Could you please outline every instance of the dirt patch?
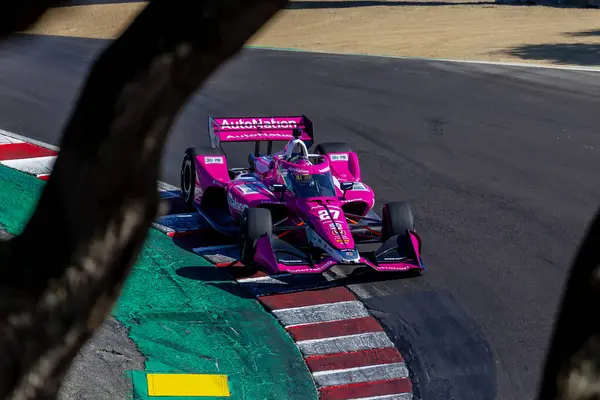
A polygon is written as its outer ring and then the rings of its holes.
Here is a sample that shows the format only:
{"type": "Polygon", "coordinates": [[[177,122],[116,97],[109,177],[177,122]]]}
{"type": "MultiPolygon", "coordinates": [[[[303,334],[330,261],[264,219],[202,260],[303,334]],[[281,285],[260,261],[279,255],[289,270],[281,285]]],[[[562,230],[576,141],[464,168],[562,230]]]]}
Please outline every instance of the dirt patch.
{"type": "Polygon", "coordinates": [[[146,5],[146,3],[126,3],[124,4],[111,4],[76,6],[62,7],[50,9],[38,22],[35,26],[25,33],[65,36],[108,39],[112,39],[118,36],[128,25],[131,21],[146,5]]]}
{"type": "MultiPolygon", "coordinates": [[[[495,61],[527,62],[553,64],[600,65],[600,10],[525,6],[496,5],[492,2],[460,1],[456,0],[442,1],[349,1],[333,0],[329,1],[293,1],[288,9],[281,12],[247,44],[257,46],[292,48],[303,50],[365,54],[495,61]]],[[[143,7],[146,3],[129,3],[66,7],[52,10],[30,33],[103,38],[114,38],[143,7]]]]}

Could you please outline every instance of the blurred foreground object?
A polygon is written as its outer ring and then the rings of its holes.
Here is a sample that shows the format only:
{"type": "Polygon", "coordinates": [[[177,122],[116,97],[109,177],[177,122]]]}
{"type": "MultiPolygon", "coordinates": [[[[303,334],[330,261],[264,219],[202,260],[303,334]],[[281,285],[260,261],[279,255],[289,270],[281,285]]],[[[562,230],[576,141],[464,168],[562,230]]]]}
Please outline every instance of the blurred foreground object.
{"type": "Polygon", "coordinates": [[[156,0],[149,3],[123,34],[100,56],[92,68],[72,115],[63,132],[59,155],[33,214],[22,234],[0,244],[0,379],[0,398],[26,399],[37,398],[55,398],[65,373],[80,348],[103,322],[119,296],[123,283],[135,261],[159,209],[157,188],[163,148],[171,125],[185,102],[221,64],[239,51],[246,41],[286,4],[287,0],[156,0]]]}
{"type": "Polygon", "coordinates": [[[588,230],[572,266],[556,321],[554,333],[548,353],[538,400],[589,400],[600,399],[600,229],[600,209],[588,230]]]}
{"type": "Polygon", "coordinates": [[[0,3],[0,37],[4,37],[18,31],[23,31],[29,28],[45,13],[47,9],[53,6],[60,5],[67,2],[66,0],[2,0],[0,3]]]}

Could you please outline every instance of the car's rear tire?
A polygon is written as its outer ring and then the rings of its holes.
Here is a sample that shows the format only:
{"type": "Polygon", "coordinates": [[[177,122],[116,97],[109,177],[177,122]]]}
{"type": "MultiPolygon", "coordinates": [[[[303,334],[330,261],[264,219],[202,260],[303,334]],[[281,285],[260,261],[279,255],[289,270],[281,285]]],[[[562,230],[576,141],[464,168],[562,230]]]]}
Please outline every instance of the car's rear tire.
{"type": "Polygon", "coordinates": [[[265,208],[245,208],[242,214],[240,225],[241,240],[240,247],[240,261],[247,266],[251,266],[256,250],[256,241],[266,233],[269,237],[272,235],[272,218],[270,210],[265,208]]]}
{"type": "Polygon", "coordinates": [[[182,163],[181,170],[181,184],[180,182],[181,195],[188,207],[193,207],[194,196],[196,183],[196,169],[195,164],[196,156],[196,152],[194,148],[188,148],[185,152],[182,163]]]}
{"type": "Polygon", "coordinates": [[[391,202],[384,204],[382,212],[382,236],[384,241],[395,235],[399,235],[408,239],[408,235],[407,230],[413,232],[414,232],[414,218],[410,204],[407,202],[398,201],[394,202],[391,202]]]}
{"type": "Polygon", "coordinates": [[[329,142],[325,143],[318,144],[315,150],[316,150],[317,154],[324,155],[331,153],[345,153],[354,151],[350,147],[347,143],[341,142],[329,142]]]}

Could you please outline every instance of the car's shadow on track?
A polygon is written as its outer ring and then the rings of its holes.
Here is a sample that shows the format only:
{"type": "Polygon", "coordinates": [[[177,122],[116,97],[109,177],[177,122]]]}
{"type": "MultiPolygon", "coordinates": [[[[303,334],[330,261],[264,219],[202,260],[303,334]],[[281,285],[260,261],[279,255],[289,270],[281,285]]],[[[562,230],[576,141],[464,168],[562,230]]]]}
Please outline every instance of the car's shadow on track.
{"type": "Polygon", "coordinates": [[[336,281],[343,285],[362,284],[407,279],[413,279],[421,277],[422,273],[417,270],[411,270],[403,272],[379,272],[365,265],[352,269],[349,274],[344,274],[344,272],[338,273],[339,270],[343,269],[343,267],[338,267],[336,277],[336,281]]]}
{"type": "Polygon", "coordinates": [[[204,266],[186,266],[176,270],[176,274],[183,278],[198,281],[218,288],[236,296],[247,298],[272,294],[314,290],[329,287],[381,282],[390,280],[413,279],[420,277],[420,272],[414,270],[405,272],[378,272],[365,265],[355,266],[338,266],[325,273],[294,275],[287,274],[273,275],[267,278],[243,282],[235,282],[241,279],[255,276],[258,269],[241,266],[236,262],[239,252],[235,242],[231,239],[212,231],[205,231],[198,233],[173,237],[173,243],[179,247],[187,251],[203,257],[212,264],[218,264],[218,267],[204,266]]]}
{"type": "MultiPolygon", "coordinates": [[[[256,272],[251,269],[243,267],[217,267],[215,261],[208,257],[204,257],[211,265],[185,266],[177,269],[174,273],[183,278],[193,280],[216,287],[229,293],[242,298],[253,298],[255,297],[234,281],[247,276],[251,276],[256,272]]],[[[198,253],[193,249],[204,248],[211,246],[224,246],[233,244],[231,240],[215,232],[204,232],[199,234],[186,235],[173,238],[173,243],[184,250],[202,257],[204,255],[198,253]]],[[[225,256],[229,255],[233,255],[238,252],[232,249],[226,249],[221,251],[225,256]]]]}
{"type": "Polygon", "coordinates": [[[198,280],[234,295],[245,298],[252,298],[284,293],[317,290],[331,287],[358,284],[382,282],[387,280],[414,279],[418,277],[419,273],[410,272],[398,273],[384,273],[373,271],[368,267],[358,267],[348,275],[332,277],[328,275],[318,274],[288,275],[290,274],[273,275],[263,281],[255,281],[238,283],[233,280],[253,276],[257,270],[245,267],[234,266],[217,268],[203,267],[182,267],[176,271],[177,275],[189,279],[198,280]]]}
{"type": "Polygon", "coordinates": [[[175,272],[180,277],[201,282],[208,285],[218,288],[238,297],[250,299],[255,297],[238,284],[234,282],[232,274],[225,268],[217,268],[209,266],[185,266],[177,269],[175,272]]]}

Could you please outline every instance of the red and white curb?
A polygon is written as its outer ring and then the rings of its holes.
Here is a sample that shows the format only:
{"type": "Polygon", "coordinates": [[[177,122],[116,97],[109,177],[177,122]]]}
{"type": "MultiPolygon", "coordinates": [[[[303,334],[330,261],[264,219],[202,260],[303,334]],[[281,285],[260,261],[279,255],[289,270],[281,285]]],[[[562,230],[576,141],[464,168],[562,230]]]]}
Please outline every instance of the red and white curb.
{"type": "MultiPolygon", "coordinates": [[[[298,275],[284,274],[273,276],[260,272],[247,276],[248,270],[236,262],[237,246],[230,245],[194,248],[194,251],[211,261],[218,267],[228,267],[238,283],[258,300],[278,320],[295,342],[311,373],[321,400],[412,400],[412,386],[404,359],[377,320],[370,315],[368,311],[352,292],[325,275],[298,275]]],[[[0,163],[46,181],[58,154],[58,148],[8,132],[0,130],[0,163]]],[[[176,211],[183,208],[178,188],[158,181],[157,188],[161,195],[172,206],[169,215],[158,218],[153,227],[171,237],[199,233],[202,229],[193,213],[176,211]]]]}
{"type": "Polygon", "coordinates": [[[20,139],[15,136],[9,136],[8,132],[0,130],[0,164],[11,168],[16,169],[44,180],[47,180],[50,173],[58,152],[57,150],[37,145],[20,139]]]}
{"type": "Polygon", "coordinates": [[[280,322],[296,343],[308,366],[322,399],[365,399],[370,398],[409,399],[412,388],[403,358],[388,337],[379,323],[368,312],[349,290],[343,287],[334,287],[328,289],[264,296],[257,298],[280,322]]]}
{"type": "Polygon", "coordinates": [[[193,250],[221,267],[228,267],[238,283],[249,292],[268,310],[274,315],[296,343],[311,373],[321,400],[359,399],[364,400],[412,400],[412,386],[404,359],[379,323],[349,289],[336,284],[335,280],[325,275],[294,275],[290,274],[268,275],[259,271],[247,277],[247,270],[236,261],[237,246],[212,246],[193,250]]]}
{"type": "MultiPolygon", "coordinates": [[[[9,132],[0,129],[0,164],[37,177],[42,180],[48,180],[53,166],[59,152],[57,147],[40,142],[9,132]]],[[[199,232],[200,228],[194,213],[185,212],[170,213],[157,219],[153,227],[171,237],[199,232]]],[[[179,194],[179,188],[162,182],[157,182],[157,188],[162,198],[169,202],[177,202],[182,203],[179,194]]],[[[178,204],[177,208],[183,208],[182,204],[178,204]]]]}

